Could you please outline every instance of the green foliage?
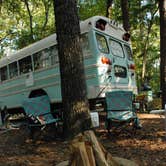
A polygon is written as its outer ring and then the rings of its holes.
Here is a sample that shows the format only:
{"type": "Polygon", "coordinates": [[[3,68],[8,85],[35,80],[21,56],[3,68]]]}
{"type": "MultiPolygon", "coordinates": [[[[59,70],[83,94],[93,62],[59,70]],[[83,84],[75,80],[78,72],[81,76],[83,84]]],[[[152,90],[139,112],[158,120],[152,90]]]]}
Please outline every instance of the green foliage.
{"type": "Polygon", "coordinates": [[[153,91],[158,91],[159,89],[159,81],[160,83],[159,74],[159,62],[158,64],[159,56],[159,19],[157,11],[158,11],[158,7],[155,2],[156,1],[151,1],[150,5],[148,2],[144,5],[143,5],[138,1],[133,1],[129,3],[131,7],[130,10],[131,16],[130,14],[131,23],[131,27],[132,41],[134,57],[137,68],[137,74],[138,86],[140,87],[142,83],[141,77],[142,71],[143,60],[143,56],[146,56],[147,61],[146,66],[145,81],[152,87],[153,91]]]}
{"type": "MultiPolygon", "coordinates": [[[[0,34],[0,39],[3,39],[3,41],[7,40],[11,40],[13,42],[8,43],[8,47],[13,48],[13,44],[15,45],[14,49],[15,48],[19,49],[26,46],[55,32],[54,21],[54,14],[53,10],[52,1],[46,0],[28,0],[28,3],[32,21],[32,28],[31,30],[30,21],[30,16],[28,12],[28,10],[25,4],[25,1],[18,1],[6,0],[2,2],[1,12],[0,25],[2,25],[0,31],[2,31],[1,36],[0,34]]],[[[1,42],[1,47],[6,47],[5,42],[1,42]]]]}
{"type": "MultiPolygon", "coordinates": [[[[27,0],[29,6],[32,22],[32,28],[30,25],[30,16],[24,1],[22,0],[12,1],[14,0],[6,0],[2,2],[1,7],[0,28],[0,43],[1,41],[0,50],[0,56],[2,56],[4,52],[5,47],[9,47],[13,49],[18,49],[26,46],[51,34],[55,32],[54,13],[52,1],[48,0],[27,0]]],[[[143,56],[146,55],[147,61],[145,79],[150,85],[155,92],[159,90],[159,58],[159,16],[157,12],[158,8],[157,1],[155,0],[147,0],[141,1],[133,0],[129,2],[129,9],[131,30],[130,30],[132,42],[134,59],[136,64],[137,69],[136,70],[138,85],[140,87],[142,83],[141,77],[142,71],[143,60],[143,56]]],[[[107,1],[99,0],[78,0],[79,3],[78,6],[80,20],[83,20],[89,17],[96,15],[106,15],[106,7],[107,1]]],[[[121,11],[120,0],[113,0],[114,3],[111,9],[110,18],[122,23],[122,15],[121,11]]]]}
{"type": "Polygon", "coordinates": [[[111,19],[115,20],[121,23],[122,23],[122,16],[120,2],[122,0],[115,0],[113,1],[114,3],[112,9],[111,15],[111,19]]]}
{"type": "Polygon", "coordinates": [[[100,15],[105,16],[106,14],[106,1],[100,0],[97,1],[97,4],[92,3],[95,1],[92,0],[90,1],[89,2],[89,3],[80,4],[79,7],[79,12],[80,20],[84,20],[95,15],[100,15]]]}
{"type": "Polygon", "coordinates": [[[162,109],[161,100],[161,98],[156,98],[154,99],[150,102],[147,103],[147,110],[149,111],[153,110],[157,110],[162,109]]]}

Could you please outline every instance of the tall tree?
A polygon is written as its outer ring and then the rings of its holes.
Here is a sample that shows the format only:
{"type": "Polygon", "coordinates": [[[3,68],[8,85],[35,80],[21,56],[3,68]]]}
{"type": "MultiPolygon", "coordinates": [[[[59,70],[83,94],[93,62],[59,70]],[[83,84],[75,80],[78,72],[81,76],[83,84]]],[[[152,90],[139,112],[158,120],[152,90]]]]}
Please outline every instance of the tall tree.
{"type": "Polygon", "coordinates": [[[76,0],[53,0],[54,4],[56,23],[57,35],[59,55],[60,66],[61,80],[61,87],[62,97],[64,116],[64,133],[66,137],[73,136],[82,131],[89,128],[91,123],[90,118],[88,103],[84,69],[83,62],[83,55],[82,50],[80,44],[80,31],[79,20],[77,10],[77,5],[76,0]]]}
{"type": "Polygon", "coordinates": [[[23,0],[23,1],[25,4],[27,11],[28,11],[29,19],[30,32],[30,36],[33,41],[33,16],[32,16],[29,4],[29,1],[27,0],[23,0]]]}
{"type": "Polygon", "coordinates": [[[147,34],[144,42],[144,46],[142,50],[142,55],[143,59],[142,64],[142,77],[141,79],[143,84],[145,81],[145,76],[147,63],[148,51],[149,46],[150,42],[149,40],[152,29],[152,27],[154,23],[155,16],[158,10],[158,8],[155,9],[157,10],[155,10],[151,13],[151,17],[148,21],[147,19],[147,34]]]}
{"type": "Polygon", "coordinates": [[[106,11],[106,17],[110,17],[108,18],[112,17],[110,16],[111,12],[110,14],[111,10],[111,9],[113,1],[114,0],[107,0],[106,11]]]}
{"type": "Polygon", "coordinates": [[[166,0],[159,0],[160,19],[160,80],[162,95],[162,106],[164,109],[164,105],[166,104],[166,45],[165,47],[166,39],[166,0]]]}
{"type": "Polygon", "coordinates": [[[159,75],[159,67],[158,63],[159,57],[159,18],[158,13],[157,15],[158,9],[157,2],[154,0],[148,1],[144,1],[144,3],[141,1],[132,0],[134,1],[129,1],[130,13],[130,19],[132,38],[132,42],[134,57],[137,68],[136,73],[137,71],[137,83],[140,89],[141,89],[141,85],[145,82],[149,84],[156,93],[159,89],[159,84],[160,80],[159,75]]]}
{"type": "Polygon", "coordinates": [[[121,0],[121,5],[122,13],[123,27],[126,31],[129,31],[130,29],[129,17],[129,13],[128,0],[121,0]]]}

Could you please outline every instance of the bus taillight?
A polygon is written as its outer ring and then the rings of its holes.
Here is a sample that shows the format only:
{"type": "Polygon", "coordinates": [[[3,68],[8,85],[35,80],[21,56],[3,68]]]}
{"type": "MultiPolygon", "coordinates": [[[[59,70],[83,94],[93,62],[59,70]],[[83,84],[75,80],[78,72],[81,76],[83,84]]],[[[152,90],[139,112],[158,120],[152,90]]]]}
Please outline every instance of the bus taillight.
{"type": "Polygon", "coordinates": [[[101,60],[102,63],[104,64],[111,65],[112,63],[110,59],[106,57],[102,57],[101,60]]]}
{"type": "Polygon", "coordinates": [[[135,64],[130,64],[129,67],[130,68],[128,69],[135,70],[135,64]]]}

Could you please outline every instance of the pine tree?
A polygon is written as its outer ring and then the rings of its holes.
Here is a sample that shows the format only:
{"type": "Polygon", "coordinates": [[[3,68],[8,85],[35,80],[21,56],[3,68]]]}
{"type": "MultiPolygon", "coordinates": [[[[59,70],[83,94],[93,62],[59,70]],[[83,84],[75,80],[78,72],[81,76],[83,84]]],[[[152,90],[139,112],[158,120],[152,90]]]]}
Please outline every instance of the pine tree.
{"type": "Polygon", "coordinates": [[[79,20],[77,12],[77,4],[75,0],[54,0],[54,4],[56,23],[56,27],[58,44],[59,58],[60,62],[61,84],[62,100],[63,104],[64,120],[64,133],[66,137],[70,137],[75,135],[84,130],[89,128],[90,124],[90,117],[88,104],[85,77],[83,62],[83,55],[82,50],[80,44],[80,31],[79,20]]]}

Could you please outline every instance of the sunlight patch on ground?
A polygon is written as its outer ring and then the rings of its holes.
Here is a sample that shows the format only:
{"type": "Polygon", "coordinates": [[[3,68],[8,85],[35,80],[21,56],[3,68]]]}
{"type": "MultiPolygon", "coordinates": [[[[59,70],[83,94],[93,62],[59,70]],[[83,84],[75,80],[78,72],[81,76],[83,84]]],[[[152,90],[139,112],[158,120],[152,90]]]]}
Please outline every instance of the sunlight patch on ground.
{"type": "Polygon", "coordinates": [[[149,114],[137,114],[140,119],[153,119],[157,118],[155,119],[160,118],[165,118],[165,116],[163,115],[149,114]]]}

